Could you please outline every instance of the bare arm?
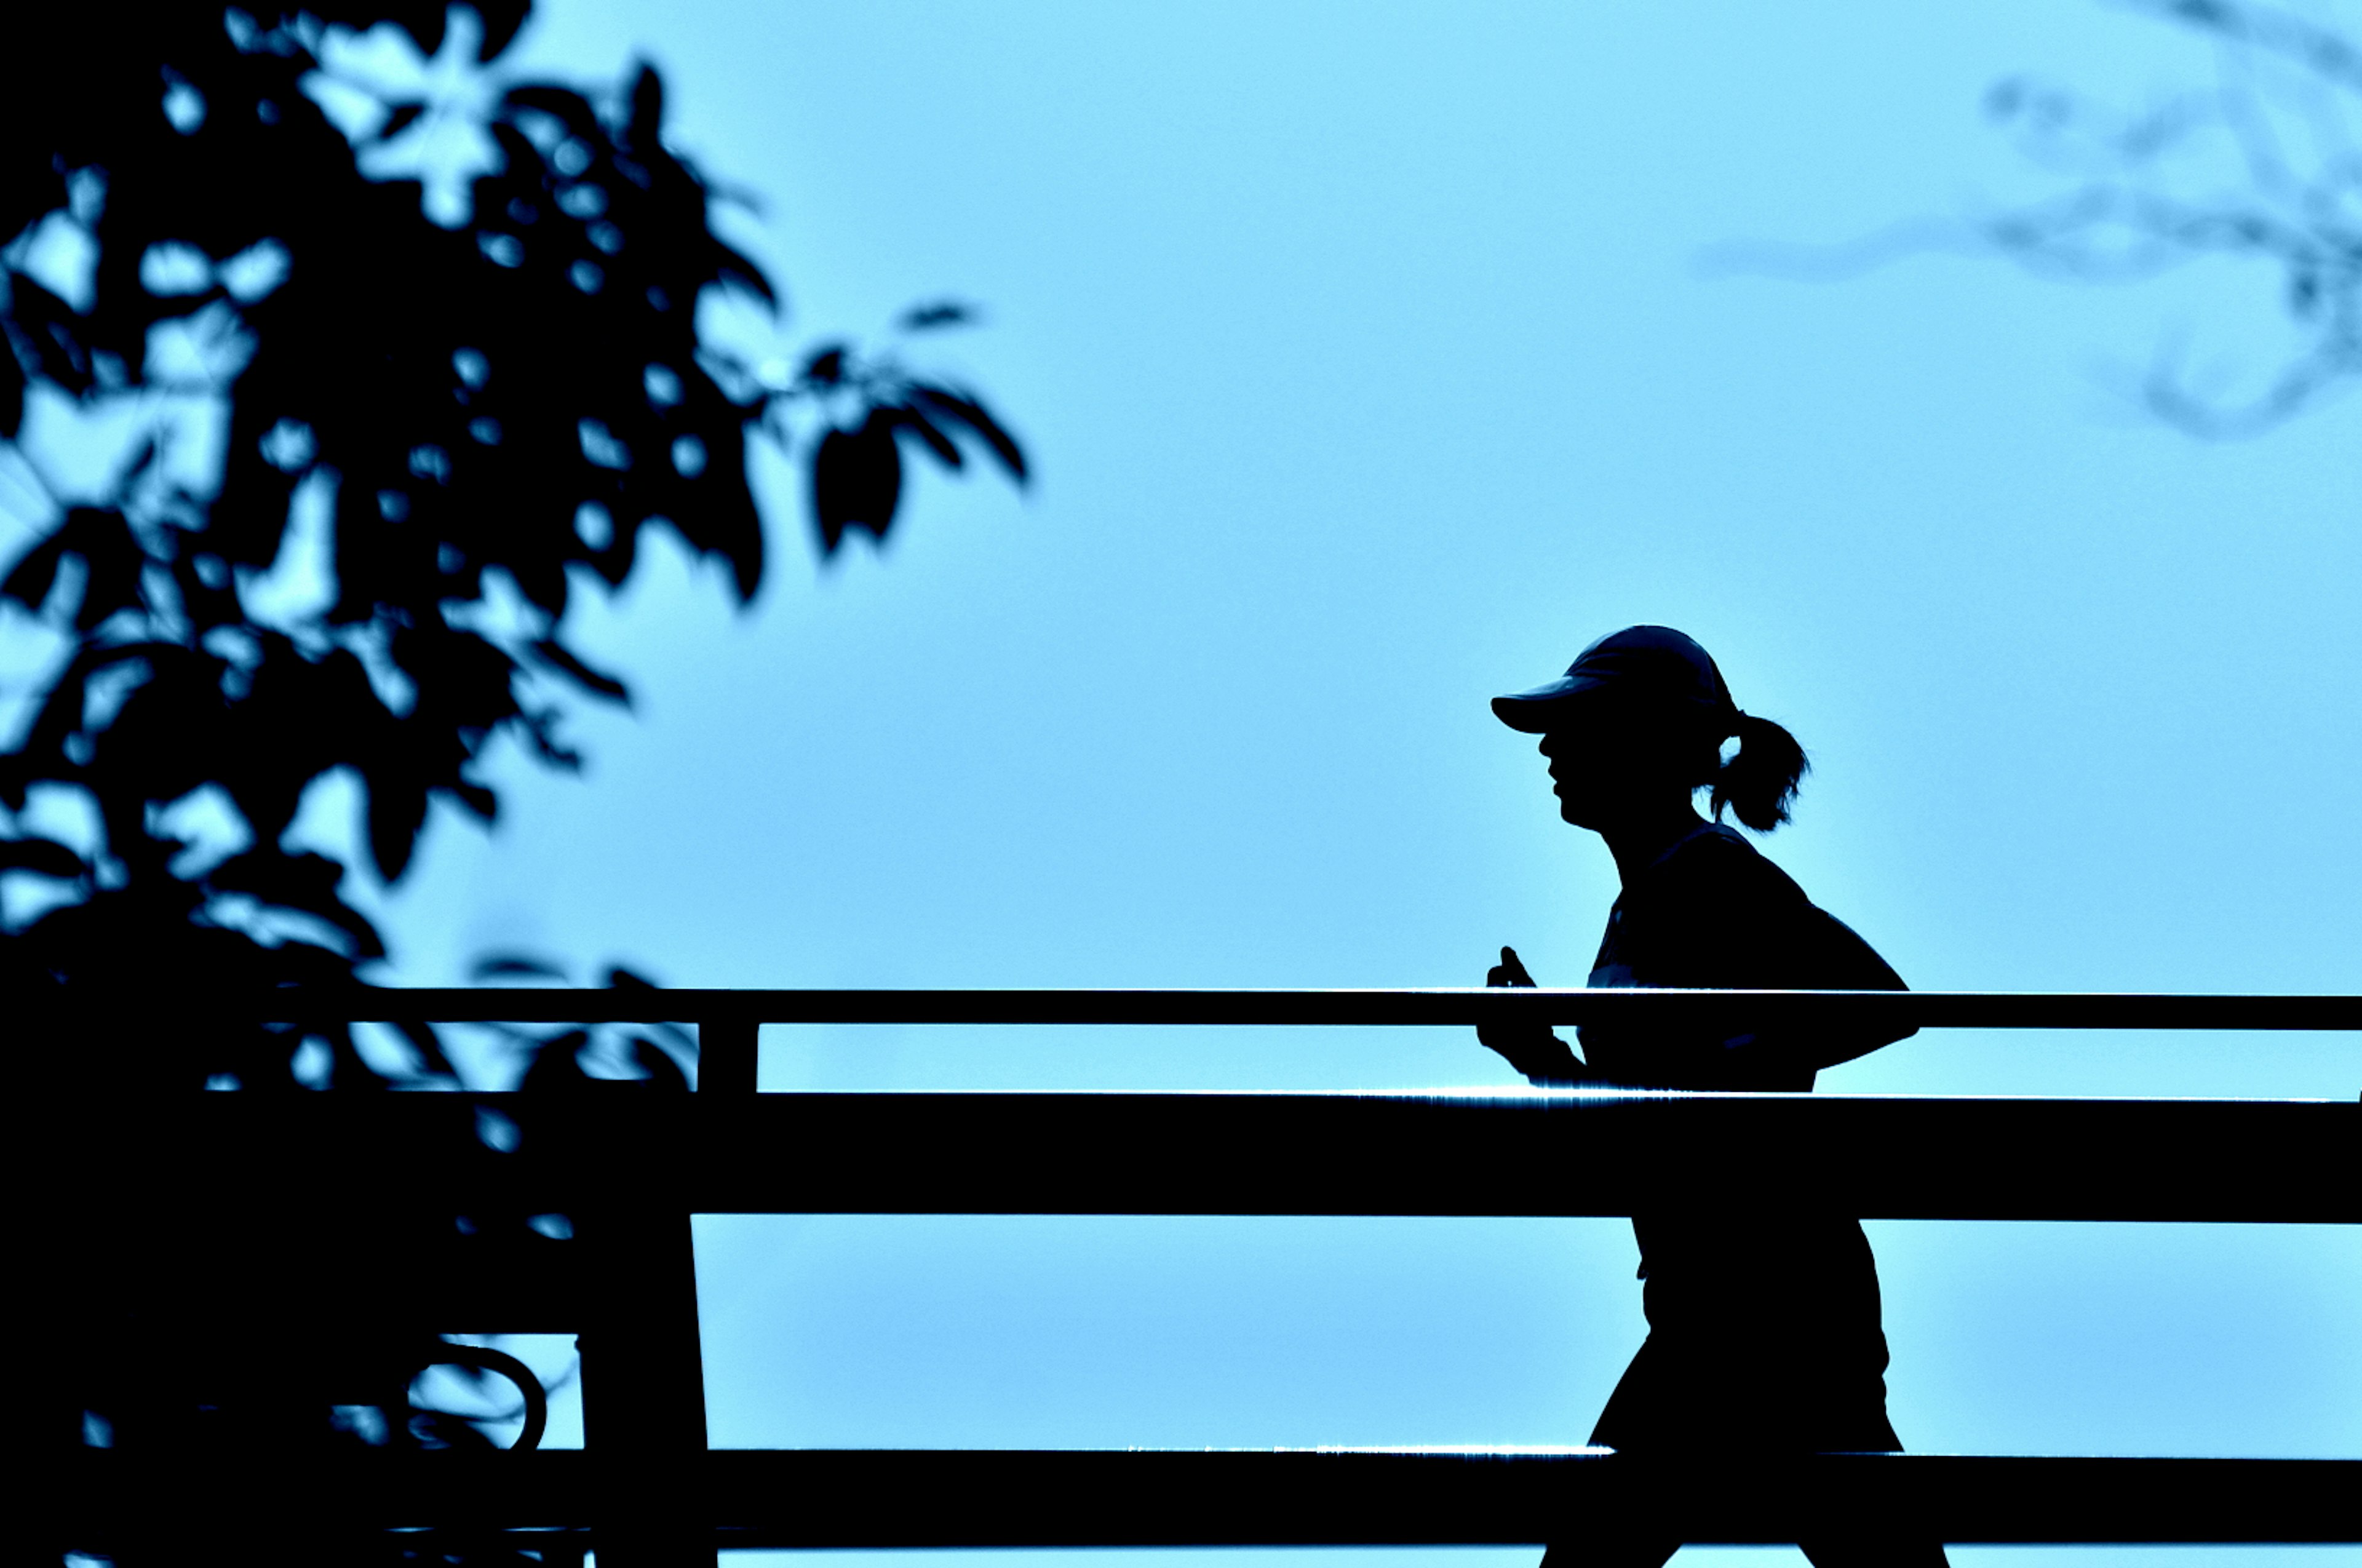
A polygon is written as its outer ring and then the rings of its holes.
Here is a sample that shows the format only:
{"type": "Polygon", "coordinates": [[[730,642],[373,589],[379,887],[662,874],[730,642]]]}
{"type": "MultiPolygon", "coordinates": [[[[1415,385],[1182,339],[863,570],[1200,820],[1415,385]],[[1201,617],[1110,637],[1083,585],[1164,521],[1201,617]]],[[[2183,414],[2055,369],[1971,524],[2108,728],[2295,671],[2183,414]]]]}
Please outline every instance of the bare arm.
{"type": "MultiPolygon", "coordinates": [[[[1792,920],[1789,952],[1775,973],[1756,981],[1781,988],[1867,991],[1909,989],[1902,978],[1865,940],[1841,921],[1809,903],[1792,920]]],[[[1813,1072],[1856,1059],[1916,1032],[1915,1026],[1851,1024],[1817,1024],[1736,1036],[1726,1042],[1726,1049],[1760,1062],[1777,1062],[1791,1069],[1813,1072]]]]}
{"type": "MultiPolygon", "coordinates": [[[[1815,905],[1806,926],[1811,951],[1805,988],[1847,990],[1908,990],[1906,983],[1870,944],[1841,921],[1815,905]]],[[[1817,1030],[1806,1054],[1816,1069],[1852,1060],[1917,1032],[1916,1026],[1854,1026],[1849,1029],[1817,1030]]]]}

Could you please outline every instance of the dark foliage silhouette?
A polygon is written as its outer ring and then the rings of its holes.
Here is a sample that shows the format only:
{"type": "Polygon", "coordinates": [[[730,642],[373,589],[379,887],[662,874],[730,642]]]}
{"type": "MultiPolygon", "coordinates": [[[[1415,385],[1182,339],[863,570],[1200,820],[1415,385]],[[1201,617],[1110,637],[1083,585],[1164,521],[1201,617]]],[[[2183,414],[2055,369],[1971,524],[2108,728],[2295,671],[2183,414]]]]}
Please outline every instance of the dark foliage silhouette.
{"type": "MultiPolygon", "coordinates": [[[[745,470],[748,431],[784,437],[791,408],[834,422],[807,447],[821,547],[833,552],[853,529],[884,537],[899,511],[905,447],[956,469],[966,439],[1021,480],[1021,450],[977,397],[830,343],[778,384],[696,328],[700,295],[719,289],[770,304],[767,281],[708,227],[706,184],[661,143],[662,84],[644,69],[612,112],[571,87],[513,83],[483,115],[497,156],[451,227],[424,215],[420,182],[366,178],[361,157],[426,129],[423,102],[348,103],[359,88],[323,63],[329,31],[391,17],[432,52],[446,45],[443,10],[428,6],[318,7],[266,24],[239,10],[62,8],[39,47],[13,50],[4,95],[6,361],[0,363],[0,436],[49,514],[0,592],[58,635],[58,658],[0,756],[1,865],[15,874],[6,948],[12,983],[331,983],[383,952],[379,936],[338,891],[343,867],[279,846],[307,785],[342,767],[364,787],[369,855],[381,878],[401,877],[436,797],[490,821],[498,804],[479,767],[494,738],[511,734],[552,766],[577,764],[558,728],[562,691],[626,701],[623,679],[592,667],[566,640],[568,598],[585,584],[623,585],[652,525],[725,565],[742,602],[762,580],[765,540],[745,470]],[[146,432],[88,494],[49,474],[41,440],[77,409],[119,408],[146,432]],[[242,831],[243,848],[212,862],[173,827],[175,805],[204,794],[242,831]],[[302,573],[307,508],[328,540],[314,567],[320,600],[290,613],[259,607],[264,579],[302,573]],[[36,251],[71,240],[89,258],[74,296],[37,278],[36,251]],[[221,459],[206,478],[187,460],[207,437],[191,408],[216,414],[221,459]],[[41,831],[70,803],[87,803],[92,832],[41,831]],[[320,106],[343,93],[350,137],[320,106]]],[[[266,1031],[193,1041],[150,1069],[182,1081],[286,1082],[292,1041],[266,1031]]],[[[481,52],[497,55],[525,8],[488,6],[481,52]]],[[[332,1031],[333,1076],[378,1076],[332,1031]]],[[[917,330],[957,324],[961,307],[928,306],[905,318],[917,330]]],[[[417,1037],[418,1072],[447,1071],[430,1039],[417,1037]]]]}
{"type": "MultiPolygon", "coordinates": [[[[72,1023],[76,999],[351,985],[385,950],[332,856],[284,842],[308,789],[342,769],[359,784],[369,862],[384,882],[402,878],[438,798],[490,823],[500,805],[482,766],[502,736],[554,767],[577,766],[560,724],[569,697],[628,701],[623,676],[595,668],[568,639],[572,596],[626,583],[654,527],[723,567],[743,603],[762,583],[767,543],[747,474],[749,434],[786,444],[809,465],[819,548],[894,526],[911,455],[955,469],[977,454],[1022,482],[1024,455],[978,396],[840,341],[819,345],[790,372],[699,329],[700,302],[728,294],[777,313],[772,284],[709,225],[710,185],[663,142],[664,85],[646,68],[615,94],[499,76],[496,63],[527,15],[524,1],[326,4],[303,8],[84,5],[12,17],[0,84],[0,500],[32,536],[0,569],[0,638],[35,670],[0,710],[0,981],[20,1069],[60,1089],[458,1087],[447,1040],[424,1024],[366,1052],[348,1025],[188,1022],[97,1038],[72,1023]],[[473,101],[393,93],[338,61],[379,23],[399,28],[430,58],[473,45],[473,101]],[[413,153],[447,131],[480,146],[471,180],[413,153]]],[[[46,1266],[78,1305],[52,1344],[51,1434],[67,1442],[482,1442],[465,1420],[409,1408],[412,1375],[458,1353],[413,1322],[290,1349],[277,1249],[315,1242],[255,1214],[250,1234],[204,1260],[204,1278],[246,1282],[198,1313],[159,1298],[171,1257],[130,1258],[71,1236],[46,1266]]],[[[589,1089],[610,1077],[685,1090],[692,1041],[520,1035],[533,1090],[589,1089]]],[[[937,303],[902,318],[912,333],[962,325],[967,307],[937,303]]],[[[547,1244],[519,1215],[501,1220],[522,1246],[547,1244]]]]}
{"type": "MultiPolygon", "coordinates": [[[[1637,625],[1599,639],[1556,681],[1494,701],[1505,723],[1540,737],[1562,820],[1600,834],[1615,857],[1622,885],[1587,984],[1595,988],[1903,989],[1903,982],[1860,937],[1818,907],[1735,831],[1695,812],[1698,790],[1760,832],[1781,825],[1805,769],[1805,753],[1783,725],[1738,710],[1715,662],[1694,640],[1667,627],[1637,625]],[[1726,761],[1719,746],[1736,735],[1740,749],[1726,761]]],[[[1727,1193],[1709,1204],[1660,1200],[1634,1212],[1650,1333],[1596,1423],[1591,1442],[1644,1455],[1899,1450],[1884,1409],[1886,1354],[1874,1262],[1859,1222],[1784,1192],[1780,1172],[1766,1171],[1760,1190],[1727,1193]]],[[[1817,1071],[1893,1042],[1895,1032],[1782,1032],[1737,1016],[1706,1029],[1581,1028],[1582,1058],[1549,1028],[1484,1028],[1479,1038],[1537,1084],[1707,1090],[1810,1090],[1817,1071]]],[[[1819,1568],[1941,1568],[1943,1549],[1884,1520],[1861,1518],[1849,1534],[1802,1543],[1819,1568]]],[[[1551,1557],[1618,1568],[1657,1568],[1681,1542],[1644,1533],[1553,1544],[1551,1557]]],[[[1535,985],[1515,950],[1504,946],[1488,985],[1535,985]]]]}

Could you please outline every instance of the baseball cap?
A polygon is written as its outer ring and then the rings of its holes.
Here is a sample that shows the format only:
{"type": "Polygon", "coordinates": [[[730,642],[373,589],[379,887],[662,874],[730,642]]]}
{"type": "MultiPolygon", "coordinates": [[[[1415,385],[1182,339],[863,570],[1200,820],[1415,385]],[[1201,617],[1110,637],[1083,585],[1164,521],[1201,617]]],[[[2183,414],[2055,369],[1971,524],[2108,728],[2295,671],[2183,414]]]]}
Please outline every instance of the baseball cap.
{"type": "Polygon", "coordinates": [[[1646,624],[1628,627],[1602,637],[1585,648],[1562,676],[1534,689],[1493,698],[1492,709],[1506,724],[1523,733],[1540,734],[1566,723],[1573,714],[1606,699],[1645,711],[1690,710],[1696,717],[1722,726],[1718,735],[1733,734],[1739,712],[1714,660],[1697,642],[1674,628],[1646,624]]]}

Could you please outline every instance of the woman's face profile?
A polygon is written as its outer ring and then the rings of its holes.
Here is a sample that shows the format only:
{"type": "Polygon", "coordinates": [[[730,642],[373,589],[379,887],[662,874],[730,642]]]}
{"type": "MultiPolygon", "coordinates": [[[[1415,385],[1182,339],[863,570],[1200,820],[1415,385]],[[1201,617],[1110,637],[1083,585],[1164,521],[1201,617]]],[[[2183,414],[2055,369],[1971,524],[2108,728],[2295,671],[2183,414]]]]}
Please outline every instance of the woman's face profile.
{"type": "Polygon", "coordinates": [[[1596,716],[1544,733],[1538,749],[1551,761],[1549,769],[1562,821],[1597,832],[1649,813],[1671,801],[1687,801],[1690,790],[1674,778],[1662,735],[1596,716]]]}
{"type": "Polygon", "coordinates": [[[1551,730],[1543,734],[1538,749],[1550,762],[1549,771],[1562,820],[1575,826],[1596,829],[1615,816],[1617,750],[1596,724],[1551,730]]]}

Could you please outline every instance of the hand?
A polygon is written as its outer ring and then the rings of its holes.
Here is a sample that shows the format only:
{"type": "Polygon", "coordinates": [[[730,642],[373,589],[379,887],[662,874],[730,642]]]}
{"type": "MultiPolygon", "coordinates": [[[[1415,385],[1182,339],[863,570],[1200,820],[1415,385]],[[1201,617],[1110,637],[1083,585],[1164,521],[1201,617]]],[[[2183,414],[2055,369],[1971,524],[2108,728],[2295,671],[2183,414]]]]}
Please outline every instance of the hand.
{"type": "MultiPolygon", "coordinates": [[[[1513,1067],[1539,1085],[1562,1085],[1589,1080],[1590,1076],[1565,1043],[1546,1026],[1532,1024],[1478,1026],[1479,1043],[1501,1055],[1513,1067]]],[[[1487,970],[1487,987],[1536,988],[1536,983],[1512,947],[1502,947],[1500,963],[1487,970]]]]}
{"type": "MultiPolygon", "coordinates": [[[[1529,1025],[1478,1025],[1479,1042],[1519,1066],[1520,1057],[1529,1055],[1538,1048],[1546,1048],[1546,1037],[1554,1039],[1547,1030],[1529,1025]]],[[[1500,949],[1501,962],[1488,969],[1485,982],[1488,988],[1535,988],[1536,983],[1512,947],[1505,945],[1500,949]]]]}
{"type": "Polygon", "coordinates": [[[1488,970],[1485,982],[1488,987],[1514,987],[1535,988],[1535,983],[1513,948],[1506,945],[1501,948],[1501,962],[1488,970]]]}

